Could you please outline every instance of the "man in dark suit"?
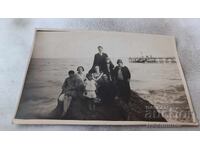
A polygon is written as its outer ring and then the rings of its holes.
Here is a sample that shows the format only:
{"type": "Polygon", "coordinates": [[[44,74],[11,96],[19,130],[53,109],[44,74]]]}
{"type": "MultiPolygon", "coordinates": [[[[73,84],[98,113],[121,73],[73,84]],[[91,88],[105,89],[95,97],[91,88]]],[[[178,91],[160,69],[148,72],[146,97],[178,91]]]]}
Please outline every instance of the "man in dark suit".
{"type": "Polygon", "coordinates": [[[98,48],[98,53],[96,54],[95,55],[92,68],[90,69],[89,73],[93,73],[94,72],[94,68],[95,66],[99,66],[100,70],[100,71],[104,72],[105,68],[106,64],[105,66],[106,62],[106,58],[109,56],[105,53],[103,53],[103,47],[101,46],[96,47],[98,48]]]}
{"type": "Polygon", "coordinates": [[[114,72],[114,81],[116,85],[116,97],[123,97],[127,99],[130,97],[130,84],[129,84],[131,76],[129,69],[125,66],[124,67],[123,63],[121,59],[118,59],[117,62],[118,66],[115,67],[114,72]]]}

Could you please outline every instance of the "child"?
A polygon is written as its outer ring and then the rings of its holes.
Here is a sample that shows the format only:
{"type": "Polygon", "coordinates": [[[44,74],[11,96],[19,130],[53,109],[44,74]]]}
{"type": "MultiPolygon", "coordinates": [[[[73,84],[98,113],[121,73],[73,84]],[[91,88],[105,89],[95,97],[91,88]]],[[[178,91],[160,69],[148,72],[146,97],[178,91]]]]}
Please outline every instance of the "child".
{"type": "Polygon", "coordinates": [[[99,101],[98,100],[96,93],[96,83],[91,74],[87,74],[86,76],[87,78],[85,82],[85,90],[84,95],[88,100],[88,106],[90,111],[95,111],[95,102],[99,101]]]}

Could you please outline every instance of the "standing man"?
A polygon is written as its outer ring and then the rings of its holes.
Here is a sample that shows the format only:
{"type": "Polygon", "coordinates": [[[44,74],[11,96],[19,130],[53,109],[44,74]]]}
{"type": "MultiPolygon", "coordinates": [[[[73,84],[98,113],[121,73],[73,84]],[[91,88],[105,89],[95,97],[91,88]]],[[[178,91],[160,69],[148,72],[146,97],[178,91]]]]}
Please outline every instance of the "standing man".
{"type": "Polygon", "coordinates": [[[98,48],[98,53],[96,54],[95,55],[92,68],[90,69],[89,73],[93,73],[94,72],[94,68],[95,66],[99,66],[100,70],[100,71],[105,72],[103,71],[107,69],[105,69],[106,64],[105,66],[106,62],[106,58],[109,56],[105,53],[103,53],[103,47],[101,46],[96,47],[98,48]]]}
{"type": "Polygon", "coordinates": [[[116,86],[116,97],[120,97],[125,98],[128,100],[128,99],[130,96],[130,84],[129,84],[131,76],[129,69],[125,66],[124,67],[123,63],[121,59],[118,59],[117,62],[118,66],[115,67],[114,72],[114,79],[116,86]]]}

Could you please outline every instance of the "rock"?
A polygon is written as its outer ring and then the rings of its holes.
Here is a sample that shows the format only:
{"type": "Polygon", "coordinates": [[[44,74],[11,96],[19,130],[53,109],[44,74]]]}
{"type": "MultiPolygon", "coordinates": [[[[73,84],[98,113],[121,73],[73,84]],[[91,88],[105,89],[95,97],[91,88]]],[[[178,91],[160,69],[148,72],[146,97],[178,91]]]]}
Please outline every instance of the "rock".
{"type": "MultiPolygon", "coordinates": [[[[102,103],[96,104],[96,108],[95,111],[89,111],[88,106],[87,99],[81,97],[74,99],[73,99],[67,112],[65,116],[62,117],[62,119],[77,120],[99,120],[120,121],[153,121],[166,122],[166,120],[156,109],[153,105],[139,96],[136,92],[132,91],[129,99],[126,99],[120,98],[116,100],[114,98],[107,100],[109,99],[104,99],[103,98],[102,103]]],[[[56,112],[60,112],[56,114],[55,113],[55,117],[60,118],[59,114],[61,112],[53,110],[56,112]]],[[[61,109],[60,107],[59,105],[59,109],[61,109]]]]}
{"type": "Polygon", "coordinates": [[[132,91],[130,97],[127,104],[123,99],[119,99],[119,104],[123,109],[123,110],[127,112],[127,119],[133,121],[154,121],[165,122],[167,121],[157,110],[151,103],[146,100],[145,100],[139,96],[136,92],[132,91]]]}

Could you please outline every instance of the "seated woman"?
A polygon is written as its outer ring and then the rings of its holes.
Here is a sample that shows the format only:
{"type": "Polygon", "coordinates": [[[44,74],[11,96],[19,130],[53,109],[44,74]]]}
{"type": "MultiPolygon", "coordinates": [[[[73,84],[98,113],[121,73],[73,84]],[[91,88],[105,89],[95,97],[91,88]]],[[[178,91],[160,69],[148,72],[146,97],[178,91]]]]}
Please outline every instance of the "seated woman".
{"type": "Polygon", "coordinates": [[[102,71],[101,73],[99,66],[95,66],[94,69],[94,71],[96,72],[92,73],[92,77],[97,83],[97,84],[101,83],[103,75],[104,75],[102,71]]]}
{"type": "Polygon", "coordinates": [[[77,77],[79,77],[82,81],[83,83],[86,79],[86,75],[84,73],[84,67],[82,66],[78,66],[77,69],[77,75],[76,73],[77,77]]]}
{"type": "Polygon", "coordinates": [[[95,71],[92,75],[93,79],[97,82],[97,92],[96,90],[97,95],[102,101],[103,102],[107,101],[111,99],[112,99],[113,95],[113,89],[114,89],[112,85],[112,81],[111,83],[107,75],[102,72],[100,72],[99,66],[95,66],[95,71]]]}
{"type": "Polygon", "coordinates": [[[107,103],[111,102],[115,95],[114,87],[112,82],[110,82],[110,80],[106,74],[105,73],[102,77],[101,82],[98,88],[98,95],[101,100],[102,98],[102,103],[107,103]]]}
{"type": "Polygon", "coordinates": [[[62,91],[59,96],[58,100],[59,100],[58,102],[63,104],[63,111],[62,115],[63,117],[66,113],[72,100],[72,98],[76,97],[77,95],[77,88],[76,83],[75,74],[73,70],[70,70],[68,73],[69,77],[66,78],[64,82],[62,87],[62,91]],[[64,97],[61,96],[64,95],[64,97]]]}
{"type": "Polygon", "coordinates": [[[71,69],[68,73],[69,76],[66,78],[64,82],[62,87],[62,91],[59,96],[58,99],[58,105],[61,107],[63,107],[63,111],[62,116],[64,116],[67,112],[73,98],[74,99],[79,98],[83,98],[84,87],[84,83],[79,76],[74,74],[76,73],[72,70],[71,69]]]}

